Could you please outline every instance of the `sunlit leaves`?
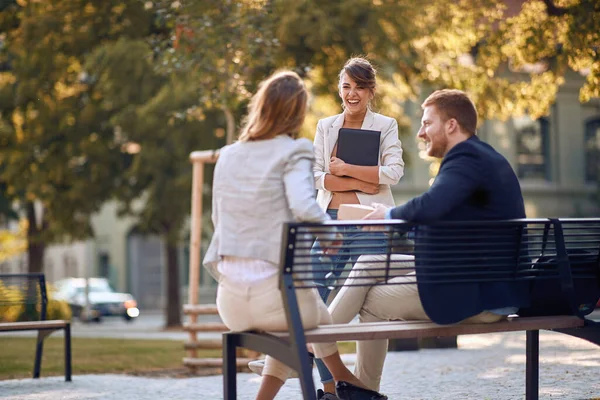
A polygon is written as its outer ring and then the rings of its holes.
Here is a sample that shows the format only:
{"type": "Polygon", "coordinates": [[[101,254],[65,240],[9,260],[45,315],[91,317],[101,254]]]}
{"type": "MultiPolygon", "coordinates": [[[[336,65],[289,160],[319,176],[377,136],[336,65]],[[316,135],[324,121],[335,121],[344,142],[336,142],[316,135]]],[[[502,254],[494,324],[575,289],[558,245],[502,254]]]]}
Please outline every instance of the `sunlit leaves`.
{"type": "Polygon", "coordinates": [[[586,83],[580,92],[580,101],[588,101],[592,98],[600,98],[600,61],[595,61],[592,65],[586,78],[586,83]]]}
{"type": "Polygon", "coordinates": [[[517,15],[506,18],[492,36],[488,44],[483,46],[482,59],[488,57],[496,57],[508,64],[517,75],[522,77],[527,73],[528,79],[521,78],[512,92],[516,95],[516,108],[519,112],[523,111],[522,104],[527,104],[527,113],[536,116],[547,113],[559,86],[564,82],[564,76],[570,71],[576,71],[585,76],[586,80],[581,80],[580,100],[586,101],[599,94],[598,69],[594,70],[593,65],[600,60],[600,5],[594,0],[545,1],[531,0],[524,3],[520,11],[517,15]],[[524,87],[522,82],[530,79],[530,87],[524,87]]]}
{"type": "Polygon", "coordinates": [[[10,259],[24,252],[27,246],[26,235],[27,224],[26,220],[20,220],[18,229],[16,231],[0,229],[0,262],[10,259]]]}

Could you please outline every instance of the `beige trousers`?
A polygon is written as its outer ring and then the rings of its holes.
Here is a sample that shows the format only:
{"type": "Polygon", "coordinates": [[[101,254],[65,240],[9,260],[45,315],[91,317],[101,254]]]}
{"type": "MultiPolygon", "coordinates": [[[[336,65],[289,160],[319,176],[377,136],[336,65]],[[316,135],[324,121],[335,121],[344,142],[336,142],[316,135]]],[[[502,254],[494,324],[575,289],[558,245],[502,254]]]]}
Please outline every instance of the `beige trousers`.
{"type": "MultiPolygon", "coordinates": [[[[220,280],[217,293],[217,305],[219,314],[226,326],[233,331],[259,330],[264,331],[287,331],[288,329],[281,293],[278,287],[279,283],[278,275],[261,282],[248,284],[233,282],[224,277],[220,280]]],[[[333,323],[326,306],[320,298],[316,289],[303,289],[296,291],[297,299],[303,326],[305,330],[333,323]]],[[[273,376],[283,381],[287,379],[291,368],[267,355],[263,375],[273,376]]],[[[337,343],[313,343],[314,355],[319,358],[327,357],[338,351],[337,343]]]]}
{"type": "MultiPolygon", "coordinates": [[[[416,283],[416,277],[414,273],[414,255],[392,255],[391,267],[400,269],[391,270],[393,278],[388,280],[392,285],[366,286],[343,286],[328,308],[334,323],[350,323],[358,313],[360,322],[374,322],[392,320],[429,320],[422,306],[416,283]]],[[[380,382],[388,344],[387,340],[357,341],[357,360],[354,373],[363,383],[373,390],[379,391],[380,382]]],[[[373,284],[380,280],[381,270],[376,271],[372,269],[382,267],[382,261],[386,260],[386,255],[364,255],[359,257],[347,279],[345,285],[350,285],[354,283],[373,284]]],[[[488,312],[483,312],[460,323],[489,323],[498,321],[506,317],[488,312]]]]}

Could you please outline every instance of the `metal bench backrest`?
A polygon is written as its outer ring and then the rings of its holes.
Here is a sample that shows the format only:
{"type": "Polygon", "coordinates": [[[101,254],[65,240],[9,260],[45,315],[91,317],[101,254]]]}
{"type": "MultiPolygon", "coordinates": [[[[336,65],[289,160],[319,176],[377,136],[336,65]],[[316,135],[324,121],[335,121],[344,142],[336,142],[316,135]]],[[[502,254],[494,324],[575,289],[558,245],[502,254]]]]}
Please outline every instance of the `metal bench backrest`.
{"type": "MultiPolygon", "coordinates": [[[[375,255],[379,255],[380,266],[372,276],[378,280],[378,284],[385,284],[389,277],[406,273],[412,268],[392,262],[397,254],[413,255],[417,266],[419,284],[477,283],[507,281],[559,280],[564,290],[572,290],[574,280],[600,276],[600,218],[588,219],[529,219],[498,221],[486,221],[450,222],[431,224],[418,224],[401,221],[360,221],[360,228],[364,230],[364,238],[361,244],[349,246],[332,246],[355,258],[365,254],[365,249],[375,255]],[[579,262],[581,252],[597,259],[596,264],[579,262]],[[371,231],[365,229],[375,227],[383,230],[371,231]],[[385,245],[381,246],[382,233],[385,245]],[[536,261],[547,260],[543,265],[536,261]]],[[[342,286],[352,267],[350,262],[339,276],[332,274],[330,258],[319,254],[310,254],[316,236],[325,235],[335,229],[340,230],[356,225],[356,221],[330,221],[323,224],[305,223],[287,223],[284,229],[283,238],[285,249],[282,255],[281,269],[282,283],[285,288],[313,288],[319,286],[326,286],[332,289],[342,286]]],[[[357,281],[356,285],[365,285],[357,281]]]]}
{"type": "Polygon", "coordinates": [[[0,274],[0,322],[31,321],[45,321],[47,316],[47,309],[48,299],[44,274],[40,273],[32,274],[0,274]]]}

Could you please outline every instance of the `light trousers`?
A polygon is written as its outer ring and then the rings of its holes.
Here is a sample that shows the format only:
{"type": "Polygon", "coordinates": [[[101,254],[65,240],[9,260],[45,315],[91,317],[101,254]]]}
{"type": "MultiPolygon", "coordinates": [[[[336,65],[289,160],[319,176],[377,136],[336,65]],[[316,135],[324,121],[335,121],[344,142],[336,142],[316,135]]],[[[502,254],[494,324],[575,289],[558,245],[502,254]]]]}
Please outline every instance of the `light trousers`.
{"type": "MultiPolygon", "coordinates": [[[[353,284],[373,284],[381,280],[381,270],[383,263],[387,255],[366,255],[359,257],[345,283],[328,308],[334,323],[350,323],[358,313],[360,322],[376,322],[392,320],[429,320],[421,303],[416,283],[416,276],[414,272],[414,256],[397,254],[391,256],[391,268],[403,268],[390,270],[392,278],[387,280],[390,284],[374,286],[349,286],[353,284]]],[[[357,360],[354,373],[363,383],[373,390],[379,391],[380,382],[388,345],[388,340],[357,341],[357,360]]],[[[484,312],[465,320],[460,323],[489,323],[498,321],[507,317],[488,312],[484,312]]]]}
{"type": "MultiPolygon", "coordinates": [[[[217,306],[219,314],[226,326],[233,331],[259,330],[264,331],[288,331],[288,327],[282,297],[279,288],[279,277],[275,276],[260,282],[247,284],[238,282],[222,277],[219,283],[217,294],[217,306]]],[[[325,305],[321,299],[316,289],[298,289],[296,293],[302,323],[305,330],[332,323],[332,319],[325,305]]],[[[288,378],[291,368],[272,357],[267,356],[262,374],[272,376],[284,381],[288,378]]],[[[315,356],[321,358],[329,356],[338,351],[337,344],[333,343],[317,343],[313,344],[315,356]]]]}

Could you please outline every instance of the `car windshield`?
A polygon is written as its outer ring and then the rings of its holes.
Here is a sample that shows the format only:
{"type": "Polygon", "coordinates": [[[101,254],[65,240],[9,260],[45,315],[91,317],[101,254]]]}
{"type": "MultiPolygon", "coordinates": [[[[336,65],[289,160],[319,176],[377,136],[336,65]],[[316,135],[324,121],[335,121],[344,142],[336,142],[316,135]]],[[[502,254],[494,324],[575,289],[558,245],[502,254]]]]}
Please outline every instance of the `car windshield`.
{"type": "MultiPolygon", "coordinates": [[[[64,293],[71,295],[82,293],[85,293],[85,279],[79,279],[75,280],[70,280],[58,282],[56,286],[58,291],[64,293]]],[[[88,280],[89,293],[114,292],[114,290],[106,279],[92,278],[88,280]]]]}
{"type": "MultiPolygon", "coordinates": [[[[110,286],[89,285],[89,292],[91,293],[106,292],[113,292],[113,291],[110,287],[110,286]]],[[[85,286],[83,287],[77,287],[76,290],[77,293],[85,293],[85,286]]]]}

